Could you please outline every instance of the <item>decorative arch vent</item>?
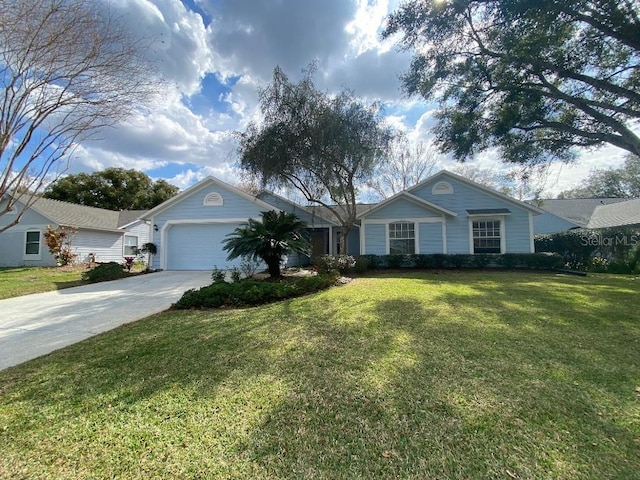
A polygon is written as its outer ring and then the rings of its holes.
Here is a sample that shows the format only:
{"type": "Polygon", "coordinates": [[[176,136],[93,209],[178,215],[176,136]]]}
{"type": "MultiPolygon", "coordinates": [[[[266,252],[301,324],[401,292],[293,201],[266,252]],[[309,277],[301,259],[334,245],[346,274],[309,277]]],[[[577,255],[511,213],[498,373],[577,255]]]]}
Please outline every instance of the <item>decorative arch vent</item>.
{"type": "Polygon", "coordinates": [[[222,206],[223,204],[223,196],[216,192],[212,192],[212,193],[207,194],[204,199],[203,204],[205,206],[222,206]]]}
{"type": "Polygon", "coordinates": [[[442,182],[438,182],[434,185],[432,189],[432,195],[453,194],[454,190],[451,184],[447,182],[441,181],[442,182]]]}

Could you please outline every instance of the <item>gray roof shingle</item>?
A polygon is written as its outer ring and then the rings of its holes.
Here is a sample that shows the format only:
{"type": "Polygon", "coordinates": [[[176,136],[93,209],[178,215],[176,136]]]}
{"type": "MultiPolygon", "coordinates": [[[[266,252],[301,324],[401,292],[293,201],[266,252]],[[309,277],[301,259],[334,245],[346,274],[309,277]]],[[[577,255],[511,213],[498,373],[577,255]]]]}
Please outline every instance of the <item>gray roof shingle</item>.
{"type": "Polygon", "coordinates": [[[586,227],[595,211],[599,206],[613,204],[625,201],[623,198],[578,198],[576,199],[549,199],[543,200],[538,206],[547,212],[566,219],[582,227],[586,227]]]}
{"type": "Polygon", "coordinates": [[[40,197],[31,208],[38,213],[46,217],[56,224],[81,228],[105,230],[117,230],[123,226],[131,223],[144,213],[144,211],[114,211],[93,207],[84,206],[62,201],[54,200],[40,197]]]}
{"type": "Polygon", "coordinates": [[[587,225],[587,228],[606,228],[630,225],[640,225],[640,199],[633,199],[625,201],[606,205],[597,206],[587,225]]]}

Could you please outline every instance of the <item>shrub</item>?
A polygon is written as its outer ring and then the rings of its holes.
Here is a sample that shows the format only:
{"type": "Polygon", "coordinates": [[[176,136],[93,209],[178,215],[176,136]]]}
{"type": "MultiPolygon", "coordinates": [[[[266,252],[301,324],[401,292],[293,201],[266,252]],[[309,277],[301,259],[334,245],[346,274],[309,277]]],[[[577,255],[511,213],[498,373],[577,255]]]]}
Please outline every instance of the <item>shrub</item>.
{"type": "Polygon", "coordinates": [[[215,308],[227,306],[254,306],[315,292],[329,287],[335,283],[336,275],[317,275],[315,276],[301,277],[291,281],[278,282],[250,280],[246,279],[237,283],[214,282],[210,285],[197,290],[193,289],[187,291],[172,307],[178,309],[207,308],[215,308]]]}
{"type": "Polygon", "coordinates": [[[364,256],[358,256],[355,261],[354,270],[357,273],[365,273],[369,267],[370,265],[370,258],[367,256],[362,255],[364,256]]]}
{"type": "Polygon", "coordinates": [[[402,265],[404,260],[404,256],[395,254],[394,255],[390,255],[386,256],[386,267],[389,268],[400,268],[402,265]]]}
{"type": "Polygon", "coordinates": [[[249,256],[243,256],[241,262],[240,269],[245,278],[250,278],[254,276],[260,266],[260,263],[249,256]]]}
{"type": "Polygon", "coordinates": [[[433,254],[397,255],[384,255],[380,256],[368,255],[364,256],[369,263],[369,267],[373,269],[402,267],[423,269],[428,268],[440,269],[461,268],[515,268],[538,269],[555,269],[564,267],[563,259],[559,255],[540,253],[534,254],[510,254],[498,255],[480,254],[476,255],[466,254],[433,254]]]}
{"type": "Polygon", "coordinates": [[[325,255],[316,258],[316,265],[318,273],[327,273],[335,271],[345,274],[350,270],[355,267],[356,261],[354,257],[349,255],[341,255],[337,256],[325,255]]]}
{"type": "Polygon", "coordinates": [[[213,284],[214,283],[224,283],[225,281],[226,276],[226,272],[223,270],[218,269],[217,266],[214,266],[211,276],[213,284]]]}
{"type": "Polygon", "coordinates": [[[115,262],[104,263],[99,264],[94,268],[83,273],[82,275],[82,279],[93,283],[98,282],[114,280],[122,278],[126,276],[121,265],[115,262]]]}
{"type": "Polygon", "coordinates": [[[230,276],[233,283],[236,283],[242,280],[242,273],[238,267],[233,267],[230,272],[230,276]]]}

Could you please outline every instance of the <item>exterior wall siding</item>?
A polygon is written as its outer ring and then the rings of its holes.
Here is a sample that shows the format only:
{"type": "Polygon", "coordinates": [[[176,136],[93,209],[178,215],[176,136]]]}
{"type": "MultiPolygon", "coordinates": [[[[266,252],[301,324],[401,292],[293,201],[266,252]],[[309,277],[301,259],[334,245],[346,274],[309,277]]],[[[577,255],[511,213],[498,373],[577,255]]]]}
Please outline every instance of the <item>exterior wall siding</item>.
{"type": "MultiPolygon", "coordinates": [[[[56,262],[46,246],[44,242],[44,234],[48,225],[52,223],[46,218],[32,210],[28,210],[23,215],[20,222],[0,234],[0,266],[4,267],[27,266],[55,266],[56,262]],[[28,259],[25,258],[25,244],[27,231],[40,231],[40,254],[38,258],[33,257],[28,259]]],[[[0,226],[5,226],[14,220],[17,213],[11,213],[0,216],[0,226]]]]}
{"type": "Polygon", "coordinates": [[[441,222],[435,223],[418,223],[419,235],[419,254],[436,254],[443,253],[443,241],[442,232],[443,226],[441,222]]]}
{"type": "Polygon", "coordinates": [[[466,209],[487,209],[508,208],[512,213],[504,217],[494,217],[505,220],[506,253],[531,253],[531,246],[529,228],[529,211],[514,204],[467,185],[447,176],[440,176],[410,191],[412,194],[456,213],[458,217],[447,217],[447,253],[456,254],[467,254],[471,252],[468,214],[466,209]],[[432,194],[433,185],[441,181],[447,181],[453,188],[454,194],[432,194]]]}
{"type": "Polygon", "coordinates": [[[368,220],[382,219],[387,220],[389,219],[400,220],[407,218],[419,218],[432,217],[441,218],[441,213],[439,212],[431,211],[424,206],[418,205],[403,198],[401,198],[366,216],[368,220]]]}
{"type": "Polygon", "coordinates": [[[578,225],[563,218],[545,211],[542,215],[538,215],[534,217],[534,234],[550,234],[567,231],[578,226],[578,225]]]}
{"type": "Polygon", "coordinates": [[[94,255],[96,261],[100,263],[112,262],[123,263],[123,253],[122,249],[123,233],[86,230],[79,230],[73,240],[71,248],[72,252],[78,255],[76,261],[81,262],[88,262],[90,253],[94,255]]]}
{"type": "Polygon", "coordinates": [[[171,222],[184,223],[191,221],[195,223],[224,223],[236,227],[245,222],[250,218],[259,218],[262,211],[266,210],[265,206],[257,203],[219,185],[207,185],[184,198],[179,202],[160,212],[151,219],[153,237],[151,241],[158,247],[158,253],[152,258],[152,268],[160,268],[164,266],[163,261],[170,253],[171,245],[167,244],[168,231],[171,227],[171,222]],[[206,196],[215,192],[222,196],[224,203],[220,206],[204,206],[203,201],[206,196]]]}
{"type": "Polygon", "coordinates": [[[467,209],[508,209],[511,213],[505,216],[489,216],[485,218],[500,219],[504,224],[504,244],[506,253],[531,253],[530,211],[518,205],[449,177],[443,174],[422,185],[410,190],[410,193],[429,202],[456,213],[456,217],[445,215],[445,223],[425,221],[442,218],[440,213],[401,198],[364,217],[366,227],[365,254],[386,254],[386,226],[389,222],[406,220],[418,222],[418,252],[425,253],[472,254],[472,242],[470,236],[470,220],[467,209]],[[433,185],[444,180],[453,187],[453,193],[443,194],[433,194],[433,185]],[[446,228],[446,249],[442,243],[442,228],[446,228]],[[382,220],[385,224],[368,223],[382,220]]]}
{"type": "Polygon", "coordinates": [[[377,255],[383,255],[387,254],[386,239],[386,224],[373,224],[366,223],[362,228],[364,228],[365,242],[364,252],[362,253],[377,255]]]}

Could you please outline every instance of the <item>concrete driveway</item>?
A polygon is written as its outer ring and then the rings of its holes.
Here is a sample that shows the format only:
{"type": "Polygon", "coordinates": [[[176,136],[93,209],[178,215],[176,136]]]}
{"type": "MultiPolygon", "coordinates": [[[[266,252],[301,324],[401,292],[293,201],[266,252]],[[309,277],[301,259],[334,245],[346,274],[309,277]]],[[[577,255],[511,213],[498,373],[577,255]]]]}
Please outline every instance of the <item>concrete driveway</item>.
{"type": "Polygon", "coordinates": [[[197,288],[211,283],[210,271],[196,272],[173,271],[147,274],[114,281],[99,283],[44,293],[24,296],[0,301],[0,370],[46,354],[126,323],[132,322],[164,310],[180,298],[183,292],[191,288],[197,288]]]}

